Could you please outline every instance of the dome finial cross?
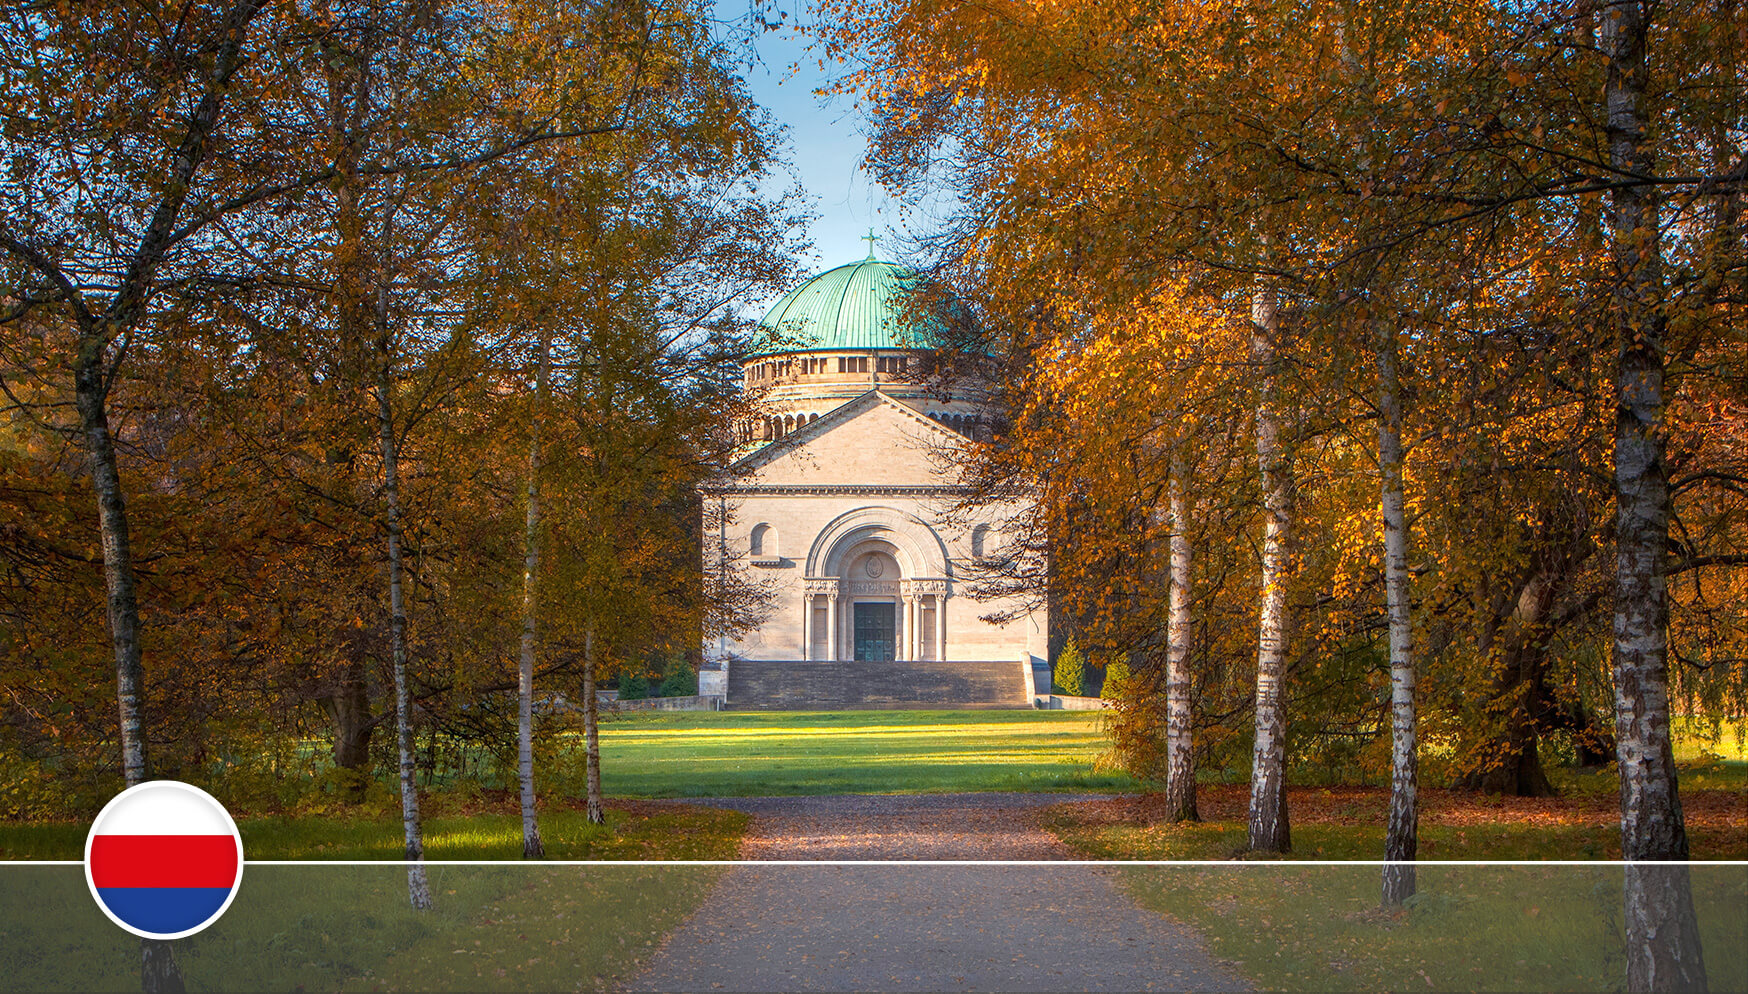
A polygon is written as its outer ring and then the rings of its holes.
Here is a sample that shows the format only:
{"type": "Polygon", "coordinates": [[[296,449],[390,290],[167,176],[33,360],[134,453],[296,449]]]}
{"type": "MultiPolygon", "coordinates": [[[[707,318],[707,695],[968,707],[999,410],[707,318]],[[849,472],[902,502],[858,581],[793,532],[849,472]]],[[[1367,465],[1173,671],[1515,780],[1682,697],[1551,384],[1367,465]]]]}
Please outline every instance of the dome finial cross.
{"type": "Polygon", "coordinates": [[[871,226],[867,235],[861,236],[861,240],[869,242],[869,249],[867,259],[872,260],[876,259],[874,248],[874,243],[880,238],[871,226]]]}

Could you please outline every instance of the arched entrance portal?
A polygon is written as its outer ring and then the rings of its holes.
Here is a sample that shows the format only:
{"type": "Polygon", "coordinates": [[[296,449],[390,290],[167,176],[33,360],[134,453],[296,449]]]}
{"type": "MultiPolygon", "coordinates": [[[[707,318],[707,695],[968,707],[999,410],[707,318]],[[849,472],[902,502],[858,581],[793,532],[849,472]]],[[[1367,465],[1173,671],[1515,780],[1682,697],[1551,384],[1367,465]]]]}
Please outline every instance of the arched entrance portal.
{"type": "Polygon", "coordinates": [[[848,568],[839,586],[841,599],[847,592],[851,610],[851,658],[857,661],[890,661],[896,659],[900,638],[898,607],[901,602],[899,570],[890,546],[878,540],[871,540],[847,558],[848,568]]]}
{"type": "Polygon", "coordinates": [[[809,554],[803,603],[806,658],[816,660],[878,661],[946,659],[945,612],[949,585],[944,545],[931,528],[915,516],[889,508],[862,508],[837,518],[822,531],[809,554]]]}

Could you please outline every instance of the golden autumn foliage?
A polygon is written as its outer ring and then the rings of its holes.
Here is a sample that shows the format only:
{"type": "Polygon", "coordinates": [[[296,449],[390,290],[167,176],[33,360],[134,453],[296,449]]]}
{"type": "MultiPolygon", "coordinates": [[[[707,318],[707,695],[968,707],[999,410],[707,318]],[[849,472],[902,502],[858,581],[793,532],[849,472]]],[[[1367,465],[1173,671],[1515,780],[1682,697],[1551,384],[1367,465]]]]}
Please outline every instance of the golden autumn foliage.
{"type": "Polygon", "coordinates": [[[319,792],[354,800],[393,757],[397,709],[408,715],[419,776],[443,776],[461,751],[511,754],[529,432],[529,332],[541,327],[561,342],[548,435],[562,457],[550,460],[545,700],[575,697],[581,618],[598,617],[615,668],[675,646],[696,647],[716,608],[697,577],[694,484],[728,445],[743,328],[734,301],[785,279],[800,213],[792,199],[762,192],[778,153],[771,121],[750,100],[704,10],[691,3],[543,5],[209,5],[183,35],[150,4],[122,2],[75,9],[11,7],[0,66],[21,109],[1,139],[16,170],[0,183],[0,461],[0,669],[5,815],[36,816],[93,810],[117,785],[116,676],[85,424],[70,403],[80,368],[109,421],[137,584],[144,754],[155,772],[203,783],[242,809],[277,809],[319,792]],[[177,47],[214,45],[229,37],[242,55],[229,77],[177,47]],[[404,641],[384,581],[400,573],[404,641]],[[404,661],[406,707],[395,708],[391,677],[404,661]]]}
{"type": "MultiPolygon", "coordinates": [[[[1374,328],[1393,327],[1401,353],[1409,564],[1425,738],[1435,775],[1507,792],[1541,792],[1550,751],[1591,762],[1614,754],[1610,614],[1615,611],[1616,324],[1623,305],[1617,251],[1657,243],[1662,257],[1667,460],[1673,518],[1663,571],[1671,592],[1669,668],[1680,709],[1716,716],[1748,703],[1748,643],[1742,640],[1748,544],[1742,449],[1743,159],[1736,135],[1748,89],[1738,50],[1748,39],[1748,17],[1736,4],[1661,4],[1649,24],[1642,102],[1654,120],[1655,177],[1621,176],[1601,120],[1611,15],[1598,5],[997,2],[855,0],[820,5],[819,42],[877,125],[870,166],[895,190],[957,205],[945,229],[929,241],[939,279],[976,308],[1004,370],[1009,426],[987,451],[990,481],[1022,481],[1042,496],[1027,583],[1049,578],[1065,634],[1158,668],[1165,631],[1164,499],[1173,455],[1190,460],[1195,508],[1198,732],[1206,760],[1239,764],[1255,636],[1259,506],[1249,419],[1260,374],[1246,354],[1249,296],[1260,283],[1285,300],[1281,406],[1296,478],[1290,740],[1297,755],[1378,777],[1388,769],[1388,696],[1378,498],[1374,328]],[[1618,199],[1642,186],[1656,189],[1662,224],[1655,236],[1618,229],[1618,199]]],[[[1119,750],[1142,772],[1156,772],[1164,705],[1152,685],[1111,723],[1119,750]]]]}

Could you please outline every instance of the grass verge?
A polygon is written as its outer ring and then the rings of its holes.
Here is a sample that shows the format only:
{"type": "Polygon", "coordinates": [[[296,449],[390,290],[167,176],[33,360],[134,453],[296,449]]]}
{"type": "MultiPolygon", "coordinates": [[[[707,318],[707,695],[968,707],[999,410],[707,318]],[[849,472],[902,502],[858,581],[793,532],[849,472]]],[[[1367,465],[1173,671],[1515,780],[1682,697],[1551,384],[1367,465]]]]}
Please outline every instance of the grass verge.
{"type": "MultiPolygon", "coordinates": [[[[605,825],[591,825],[580,806],[548,806],[541,814],[542,839],[549,858],[580,860],[686,860],[735,858],[748,820],[744,813],[677,803],[623,801],[609,807],[605,825]]],[[[400,860],[405,850],[398,811],[342,811],[314,815],[239,820],[247,858],[255,860],[400,860]]],[[[492,809],[467,811],[428,818],[423,822],[426,857],[435,860],[520,860],[522,851],[521,821],[513,800],[498,799],[492,809]]],[[[38,823],[34,824],[0,824],[0,859],[83,859],[88,824],[76,823],[38,823]]]]}
{"type": "MultiPolygon", "coordinates": [[[[249,867],[232,909],[210,929],[173,944],[189,991],[300,990],[596,990],[613,988],[652,953],[662,937],[700,903],[721,871],[711,867],[557,867],[532,863],[507,867],[429,867],[436,907],[416,913],[408,905],[403,867],[249,867]]],[[[139,942],[104,918],[89,897],[80,868],[19,866],[0,870],[0,990],[139,991],[139,942]]]]}
{"type": "MultiPolygon", "coordinates": [[[[1227,865],[1186,868],[1134,868],[1123,871],[1122,885],[1140,905],[1192,926],[1206,938],[1213,953],[1232,962],[1262,990],[1365,991],[1606,991],[1623,989],[1622,874],[1619,867],[1421,867],[1419,893],[1399,912],[1380,912],[1378,867],[1227,865]]],[[[1748,897],[1748,867],[1695,866],[1691,877],[1711,990],[1748,990],[1748,944],[1742,941],[1748,897]]]]}
{"type": "MultiPolygon", "coordinates": [[[[1587,774],[1587,790],[1570,790],[1556,798],[1506,798],[1461,791],[1422,788],[1418,852],[1425,859],[1621,859],[1617,787],[1611,773],[1587,774]]],[[[1248,788],[1241,785],[1202,785],[1198,791],[1199,823],[1172,824],[1163,820],[1164,800],[1155,794],[1049,808],[1041,814],[1046,828],[1090,858],[1136,860],[1231,859],[1245,854],[1248,788]]],[[[1294,787],[1288,791],[1293,850],[1288,859],[1381,859],[1390,792],[1384,787],[1294,787]]],[[[1739,785],[1740,770],[1722,769],[1683,777],[1681,798],[1694,859],[1748,860],[1748,804],[1739,785]]]]}

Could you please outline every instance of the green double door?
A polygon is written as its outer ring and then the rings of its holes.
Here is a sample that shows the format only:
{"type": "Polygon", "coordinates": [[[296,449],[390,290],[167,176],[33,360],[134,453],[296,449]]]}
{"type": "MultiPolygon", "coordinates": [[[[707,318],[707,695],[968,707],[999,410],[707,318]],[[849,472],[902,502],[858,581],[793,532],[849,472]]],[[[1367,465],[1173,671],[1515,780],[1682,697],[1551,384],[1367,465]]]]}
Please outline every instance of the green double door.
{"type": "Polygon", "coordinates": [[[858,661],[891,661],[895,659],[896,639],[896,605],[889,603],[855,603],[853,607],[854,659],[858,661]]]}

